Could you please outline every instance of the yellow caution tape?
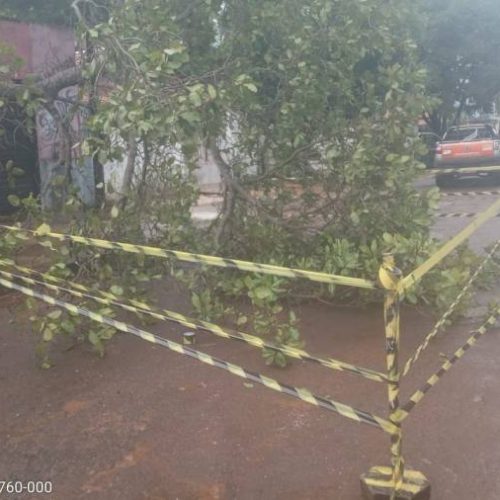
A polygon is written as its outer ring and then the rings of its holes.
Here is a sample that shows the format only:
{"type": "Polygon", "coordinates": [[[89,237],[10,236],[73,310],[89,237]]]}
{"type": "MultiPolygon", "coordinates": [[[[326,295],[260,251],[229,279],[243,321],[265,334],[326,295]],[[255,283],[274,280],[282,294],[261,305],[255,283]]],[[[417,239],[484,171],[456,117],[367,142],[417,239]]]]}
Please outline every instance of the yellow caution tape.
{"type": "Polygon", "coordinates": [[[493,172],[500,171],[500,166],[474,166],[470,167],[448,168],[437,168],[430,170],[431,173],[436,175],[443,174],[449,174],[458,173],[456,174],[465,173],[472,173],[489,172],[493,172]]]}
{"type": "Polygon", "coordinates": [[[271,389],[314,405],[334,412],[354,421],[371,425],[389,433],[394,431],[395,425],[384,419],[366,412],[333,400],[315,395],[309,390],[288,385],[263,375],[249,371],[237,365],[222,360],[172,341],[163,338],[136,327],[64,301],[56,299],[49,295],[43,294],[1,278],[0,285],[10,289],[16,290],[26,295],[43,301],[50,305],[59,307],[71,313],[84,316],[98,323],[105,324],[118,330],[138,337],[146,341],[159,345],[177,353],[185,355],[204,363],[227,371],[239,377],[265,386],[271,389]]]}
{"type": "MultiPolygon", "coordinates": [[[[395,491],[409,493],[408,498],[415,496],[427,486],[428,482],[424,475],[418,471],[405,469],[403,480],[397,486],[393,479],[393,469],[390,467],[372,467],[369,472],[361,477],[362,482],[376,489],[376,492],[380,497],[389,498],[395,491]]],[[[396,498],[401,497],[397,494],[396,498]]]]}
{"type": "Polygon", "coordinates": [[[461,347],[454,353],[452,357],[446,360],[438,371],[430,377],[422,388],[414,392],[414,393],[406,404],[402,406],[396,419],[392,420],[401,422],[407,417],[412,409],[423,399],[425,395],[451,368],[458,360],[462,358],[471,347],[476,344],[477,340],[487,332],[490,328],[494,326],[500,313],[500,308],[496,308],[484,323],[476,330],[473,333],[462,347],[461,347]]]}
{"type": "Polygon", "coordinates": [[[436,324],[429,334],[427,334],[423,341],[405,365],[402,375],[406,376],[419,358],[421,354],[428,346],[431,340],[437,335],[448,319],[461,302],[472,286],[477,278],[483,270],[485,266],[493,257],[500,247],[500,240],[498,240],[486,257],[470,278],[454,301],[436,324]]]}
{"type": "Polygon", "coordinates": [[[62,283],[68,287],[63,287],[5,271],[0,270],[0,274],[8,278],[21,280],[28,284],[43,286],[58,293],[63,292],[81,298],[87,298],[102,304],[115,306],[130,312],[145,314],[160,320],[173,322],[194,329],[208,332],[220,337],[237,340],[257,348],[266,348],[281,352],[290,357],[315,363],[331,369],[352,373],[377,382],[386,382],[387,378],[385,374],[330,358],[324,359],[316,357],[303,350],[284,345],[278,346],[252,335],[230,329],[224,329],[217,325],[204,321],[196,320],[172,311],[153,309],[147,304],[133,300],[124,302],[122,298],[108,292],[94,291],[80,284],[69,282],[19,266],[0,259],[0,266],[13,268],[30,275],[54,282],[62,283]],[[92,292],[97,293],[101,296],[97,298],[92,292]]]}
{"type": "MultiPolygon", "coordinates": [[[[453,212],[451,213],[439,213],[438,212],[437,217],[442,218],[472,218],[480,214],[473,212],[466,213],[468,212],[453,212]]],[[[500,214],[497,214],[496,217],[500,217],[500,214]]]]}
{"type": "Polygon", "coordinates": [[[497,215],[500,210],[500,198],[483,212],[476,217],[470,224],[447,242],[432,256],[406,277],[399,283],[398,291],[401,293],[410,288],[424,276],[429,271],[472,235],[476,230],[489,220],[497,215]]]}
{"type": "Polygon", "coordinates": [[[384,303],[384,318],[386,342],[386,361],[389,383],[387,387],[390,413],[389,420],[396,425],[396,429],[391,435],[391,445],[390,449],[393,474],[391,480],[396,490],[403,488],[405,463],[402,453],[402,433],[399,422],[394,418],[398,415],[399,409],[400,379],[399,366],[400,326],[400,302],[401,298],[397,290],[403,273],[395,266],[394,256],[388,253],[383,255],[383,262],[379,270],[379,279],[386,292],[384,303]]]}
{"type": "Polygon", "coordinates": [[[164,258],[174,258],[181,261],[196,263],[225,268],[231,268],[245,271],[291,278],[301,278],[316,282],[349,286],[367,289],[376,289],[375,283],[366,279],[349,277],[325,273],[250,262],[246,261],[165,249],[155,247],[118,242],[50,232],[40,232],[28,230],[13,226],[0,225],[0,228],[20,232],[27,231],[37,236],[49,237],[61,241],[70,241],[88,246],[112,250],[119,250],[132,253],[164,258]]]}
{"type": "Polygon", "coordinates": [[[495,196],[500,195],[500,190],[495,190],[491,191],[456,191],[444,192],[440,192],[440,197],[466,197],[489,196],[495,196]]]}

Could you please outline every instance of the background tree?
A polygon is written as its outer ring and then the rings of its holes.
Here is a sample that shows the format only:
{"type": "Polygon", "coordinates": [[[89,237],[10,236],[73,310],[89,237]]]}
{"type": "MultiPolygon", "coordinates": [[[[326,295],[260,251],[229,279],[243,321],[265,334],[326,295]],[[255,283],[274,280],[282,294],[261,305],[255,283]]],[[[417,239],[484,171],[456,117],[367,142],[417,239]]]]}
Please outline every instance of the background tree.
{"type": "Polygon", "coordinates": [[[500,92],[500,10],[496,0],[479,0],[472,2],[465,0],[424,0],[423,5],[427,19],[421,42],[422,60],[429,72],[428,92],[439,99],[440,104],[427,112],[426,119],[435,132],[442,135],[449,124],[457,123],[463,114],[479,110],[490,111],[493,102],[500,92]]]}

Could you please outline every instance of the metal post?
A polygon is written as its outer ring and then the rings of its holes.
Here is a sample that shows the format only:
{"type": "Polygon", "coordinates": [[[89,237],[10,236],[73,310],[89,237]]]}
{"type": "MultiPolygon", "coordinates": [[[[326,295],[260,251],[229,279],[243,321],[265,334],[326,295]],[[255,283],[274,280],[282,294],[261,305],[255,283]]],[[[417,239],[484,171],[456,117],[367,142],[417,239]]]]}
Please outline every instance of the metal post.
{"type": "Polygon", "coordinates": [[[399,395],[400,389],[399,353],[400,337],[400,296],[397,290],[397,285],[403,273],[395,266],[394,255],[384,253],[382,266],[379,271],[379,279],[385,290],[384,315],[386,342],[386,360],[388,375],[389,420],[397,427],[397,431],[391,435],[391,446],[392,480],[394,489],[391,495],[391,500],[395,499],[398,491],[402,489],[404,477],[404,460],[402,454],[402,430],[397,418],[400,407],[399,395]]]}
{"type": "Polygon", "coordinates": [[[400,305],[401,297],[398,286],[402,277],[401,271],[396,267],[393,254],[383,254],[383,262],[379,269],[379,283],[384,290],[384,312],[386,347],[386,359],[388,379],[389,420],[394,426],[394,431],[391,435],[391,467],[375,466],[361,476],[361,484],[363,496],[366,500],[430,500],[430,485],[422,473],[412,470],[405,470],[405,465],[402,453],[402,429],[400,419],[400,403],[399,399],[401,374],[399,368],[400,326],[400,305]]]}

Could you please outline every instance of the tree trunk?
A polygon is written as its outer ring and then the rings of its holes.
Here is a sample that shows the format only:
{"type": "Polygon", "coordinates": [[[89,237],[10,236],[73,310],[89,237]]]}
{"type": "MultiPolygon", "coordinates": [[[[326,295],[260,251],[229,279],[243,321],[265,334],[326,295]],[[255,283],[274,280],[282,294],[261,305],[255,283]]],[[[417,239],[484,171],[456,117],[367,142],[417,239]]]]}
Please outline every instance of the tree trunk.
{"type": "Polygon", "coordinates": [[[221,244],[225,235],[227,234],[228,228],[235,204],[235,187],[230,166],[227,163],[223,158],[219,149],[214,139],[210,139],[208,146],[216,165],[218,167],[222,182],[223,190],[223,205],[217,224],[215,235],[216,246],[219,247],[221,244]]]}
{"type": "Polygon", "coordinates": [[[135,169],[135,165],[137,154],[137,144],[134,132],[129,132],[129,135],[127,145],[127,157],[124,175],[119,195],[120,195],[120,204],[123,209],[126,204],[131,191],[133,177],[135,169]]]}

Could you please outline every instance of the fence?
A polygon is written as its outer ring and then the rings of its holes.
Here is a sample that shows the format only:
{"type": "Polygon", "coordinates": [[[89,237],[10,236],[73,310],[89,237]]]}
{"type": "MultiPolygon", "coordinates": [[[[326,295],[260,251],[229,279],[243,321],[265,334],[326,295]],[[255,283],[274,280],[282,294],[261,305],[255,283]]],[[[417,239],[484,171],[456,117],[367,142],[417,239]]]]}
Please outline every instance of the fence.
{"type": "Polygon", "coordinates": [[[219,267],[237,269],[241,271],[274,275],[294,279],[305,279],[315,282],[341,285],[373,290],[381,289],[385,292],[384,306],[386,358],[386,373],[355,365],[336,359],[319,357],[304,350],[287,346],[279,346],[254,335],[226,328],[204,321],[196,320],[172,311],[157,308],[136,300],[127,300],[112,293],[91,289],[79,283],[65,280],[21,266],[8,259],[0,259],[0,285],[60,308],[156,344],[289,396],[333,412],[354,421],[376,427],[390,436],[391,467],[374,467],[360,478],[365,498],[430,498],[430,486],[423,473],[405,468],[402,450],[402,424],[412,410],[430,390],[497,320],[500,308],[495,308],[487,319],[453,355],[403,404],[400,400],[400,385],[402,378],[410,372],[422,354],[441,330],[500,247],[500,238],[494,245],[455,300],[401,369],[399,360],[400,342],[400,304],[405,293],[484,224],[500,213],[500,199],[483,212],[477,215],[469,225],[440,247],[437,252],[407,276],[402,276],[391,254],[384,254],[377,280],[369,280],[198,254],[52,232],[46,223],[33,232],[16,226],[0,225],[3,230],[62,241],[67,241],[96,248],[120,251],[219,267]],[[374,382],[387,384],[389,413],[386,418],[338,401],[317,395],[307,389],[292,386],[212,356],[188,346],[164,338],[118,320],[97,313],[46,293],[42,289],[61,295],[87,299],[123,310],[147,315],[159,320],[174,322],[195,330],[201,330],[226,339],[231,339],[259,348],[270,348],[292,358],[300,359],[332,370],[348,372],[374,382]]]}

